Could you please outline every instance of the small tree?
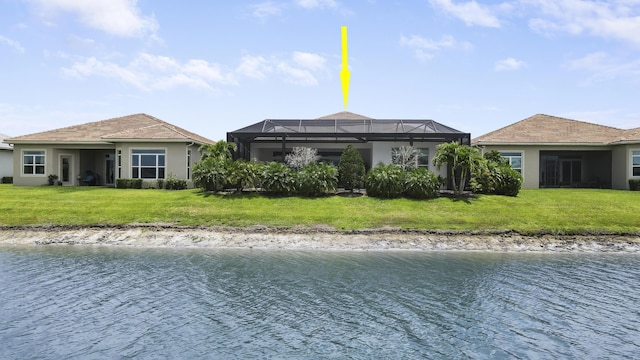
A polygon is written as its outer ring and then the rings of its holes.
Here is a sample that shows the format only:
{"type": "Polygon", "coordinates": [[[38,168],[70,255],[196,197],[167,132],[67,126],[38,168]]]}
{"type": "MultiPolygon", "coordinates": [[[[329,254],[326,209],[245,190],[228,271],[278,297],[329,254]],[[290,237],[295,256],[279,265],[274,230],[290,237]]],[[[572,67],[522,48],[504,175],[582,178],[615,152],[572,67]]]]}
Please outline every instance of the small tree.
{"type": "Polygon", "coordinates": [[[393,163],[399,166],[405,171],[412,169],[417,167],[417,160],[419,153],[417,149],[412,146],[400,146],[402,147],[392,148],[392,163],[393,163]]]}
{"type": "Polygon", "coordinates": [[[294,169],[299,170],[304,168],[310,164],[318,161],[320,157],[317,154],[317,149],[304,147],[294,147],[291,153],[285,156],[285,163],[290,167],[294,169]]]}
{"type": "Polygon", "coordinates": [[[346,188],[353,192],[355,188],[359,189],[364,180],[365,172],[365,168],[364,161],[359,151],[352,145],[348,145],[344,150],[340,158],[338,168],[340,184],[346,188]]]}
{"type": "Polygon", "coordinates": [[[203,145],[198,149],[202,153],[201,160],[194,165],[193,172],[193,180],[195,185],[207,191],[218,191],[223,189],[225,185],[231,181],[230,177],[229,168],[232,162],[232,152],[236,150],[236,145],[225,141],[220,141],[214,144],[203,145]]]}
{"type": "Polygon", "coordinates": [[[467,145],[462,145],[454,141],[448,143],[444,143],[437,146],[436,154],[433,159],[433,163],[439,170],[443,164],[448,164],[454,192],[458,195],[463,193],[466,183],[472,172],[476,171],[482,161],[482,157],[477,149],[467,145]]]}

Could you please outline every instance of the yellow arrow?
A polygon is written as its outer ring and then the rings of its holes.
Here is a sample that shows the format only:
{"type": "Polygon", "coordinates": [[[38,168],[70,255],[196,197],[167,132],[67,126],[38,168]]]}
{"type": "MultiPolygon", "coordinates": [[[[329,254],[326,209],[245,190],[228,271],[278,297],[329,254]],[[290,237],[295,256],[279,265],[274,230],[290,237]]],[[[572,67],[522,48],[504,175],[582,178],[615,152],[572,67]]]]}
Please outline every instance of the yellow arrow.
{"type": "Polygon", "coordinates": [[[341,27],[342,35],[342,68],[340,72],[340,79],[341,81],[344,100],[344,105],[345,111],[347,108],[349,87],[350,81],[350,72],[348,66],[348,61],[347,38],[347,29],[346,25],[341,27]]]}

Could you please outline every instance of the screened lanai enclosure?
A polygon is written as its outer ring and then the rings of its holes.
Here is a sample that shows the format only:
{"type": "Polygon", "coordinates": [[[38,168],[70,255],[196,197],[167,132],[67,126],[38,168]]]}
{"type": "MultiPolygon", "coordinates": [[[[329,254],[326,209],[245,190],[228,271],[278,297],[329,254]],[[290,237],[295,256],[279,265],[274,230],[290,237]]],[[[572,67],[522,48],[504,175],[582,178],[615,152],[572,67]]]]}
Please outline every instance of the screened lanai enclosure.
{"type": "Polygon", "coordinates": [[[285,156],[294,147],[312,147],[317,149],[322,161],[337,163],[343,150],[348,144],[352,144],[359,150],[368,168],[380,162],[390,163],[392,149],[400,146],[411,145],[421,150],[421,154],[433,155],[436,146],[441,143],[454,141],[464,144],[470,144],[470,135],[432,120],[404,119],[374,119],[347,112],[343,112],[316,119],[267,119],[254,124],[228,133],[226,141],[235,143],[237,147],[236,157],[261,161],[283,161],[285,156]]]}

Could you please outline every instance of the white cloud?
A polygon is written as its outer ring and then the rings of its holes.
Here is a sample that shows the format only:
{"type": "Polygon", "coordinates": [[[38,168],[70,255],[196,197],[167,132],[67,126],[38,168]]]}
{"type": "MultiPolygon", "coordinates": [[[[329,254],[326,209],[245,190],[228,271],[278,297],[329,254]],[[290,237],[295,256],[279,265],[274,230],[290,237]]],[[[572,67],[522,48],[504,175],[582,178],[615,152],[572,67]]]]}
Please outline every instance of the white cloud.
{"type": "Polygon", "coordinates": [[[253,4],[249,6],[251,10],[251,14],[255,17],[263,20],[273,16],[277,16],[281,15],[284,5],[280,4],[277,4],[272,1],[268,1],[261,3],[253,4]]]}
{"type": "Polygon", "coordinates": [[[401,34],[400,45],[413,49],[417,58],[423,61],[432,59],[441,49],[458,49],[467,50],[472,47],[470,43],[457,41],[452,35],[443,35],[440,40],[434,40],[422,37],[418,35],[412,35],[408,38],[401,34]]]}
{"type": "Polygon", "coordinates": [[[274,56],[267,58],[260,56],[256,56],[246,55],[241,58],[240,65],[236,68],[236,72],[246,77],[261,80],[265,80],[269,74],[283,75],[283,81],[293,84],[303,86],[315,86],[319,84],[318,76],[327,72],[326,59],[321,55],[313,53],[294,51],[290,57],[274,56]]]}
{"type": "Polygon", "coordinates": [[[4,44],[9,46],[21,53],[25,53],[25,50],[19,42],[6,37],[0,35],[0,44],[4,44]]]}
{"type": "Polygon", "coordinates": [[[308,70],[293,67],[287,63],[283,62],[279,64],[278,63],[277,68],[279,72],[284,75],[284,81],[297,85],[306,86],[313,86],[318,85],[318,81],[314,75],[308,70]]]}
{"type": "Polygon", "coordinates": [[[150,35],[154,37],[159,25],[153,16],[143,16],[139,14],[139,10],[136,4],[137,0],[93,0],[89,1],[83,0],[31,0],[39,9],[42,15],[49,18],[54,17],[59,12],[65,12],[72,13],[78,16],[80,22],[89,27],[97,29],[109,34],[125,37],[130,37],[150,35]]]}
{"type": "Polygon", "coordinates": [[[602,1],[567,0],[522,0],[523,4],[531,6],[540,12],[541,16],[534,17],[529,20],[529,25],[533,30],[541,33],[550,34],[557,32],[565,32],[575,35],[586,33],[597,37],[618,39],[633,43],[640,44],[640,2],[635,0],[606,2],[602,1]]]}
{"type": "Polygon", "coordinates": [[[635,59],[630,61],[615,58],[603,52],[595,52],[587,55],[581,58],[569,62],[568,69],[579,71],[586,71],[592,74],[587,81],[586,84],[598,83],[618,79],[640,82],[640,60],[635,59]]]}
{"type": "Polygon", "coordinates": [[[240,65],[236,68],[236,72],[242,75],[250,78],[259,79],[265,79],[267,73],[271,72],[272,68],[266,59],[262,56],[254,56],[246,55],[241,58],[240,65]]]}
{"type": "Polygon", "coordinates": [[[497,17],[488,7],[480,5],[474,0],[457,4],[450,0],[430,0],[432,6],[436,7],[449,14],[465,22],[466,25],[471,26],[475,25],[489,27],[493,27],[497,28],[501,25],[499,20],[497,17]]]}
{"type": "Polygon", "coordinates": [[[515,58],[508,58],[501,60],[497,61],[494,67],[494,71],[512,71],[520,69],[526,66],[526,64],[524,61],[513,59],[515,58]]]}
{"type": "Polygon", "coordinates": [[[93,76],[118,79],[138,89],[146,91],[171,89],[175,87],[186,86],[192,88],[214,90],[213,85],[234,85],[236,81],[231,73],[225,73],[218,64],[208,62],[204,60],[194,59],[181,63],[175,59],[163,56],[158,56],[145,53],[141,53],[126,65],[121,65],[110,62],[101,61],[93,57],[78,60],[69,68],[64,68],[63,72],[70,76],[82,78],[93,76]]]}
{"type": "Polygon", "coordinates": [[[320,55],[311,53],[302,52],[294,51],[292,57],[294,62],[300,66],[313,70],[321,70],[325,69],[326,59],[320,55]]]}
{"type": "Polygon", "coordinates": [[[309,9],[322,8],[335,8],[338,6],[337,5],[336,1],[332,0],[295,0],[296,4],[301,7],[309,9]]]}

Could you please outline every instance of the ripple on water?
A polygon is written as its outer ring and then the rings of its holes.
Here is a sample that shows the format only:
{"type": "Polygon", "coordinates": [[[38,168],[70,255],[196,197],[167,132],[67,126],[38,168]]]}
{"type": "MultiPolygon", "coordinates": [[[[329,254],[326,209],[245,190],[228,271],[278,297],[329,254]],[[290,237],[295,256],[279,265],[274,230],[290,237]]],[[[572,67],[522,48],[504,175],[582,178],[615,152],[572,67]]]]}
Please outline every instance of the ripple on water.
{"type": "Polygon", "coordinates": [[[100,358],[123,357],[148,358],[258,357],[527,358],[631,358],[640,352],[640,256],[617,254],[513,254],[467,253],[238,251],[46,247],[42,248],[0,248],[0,358],[100,358]]]}

